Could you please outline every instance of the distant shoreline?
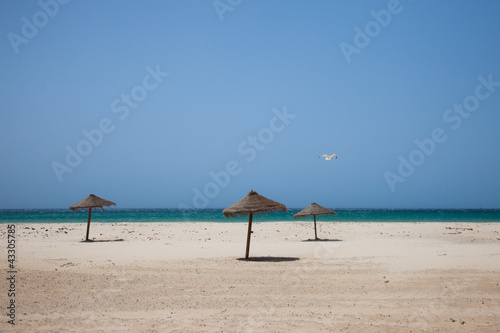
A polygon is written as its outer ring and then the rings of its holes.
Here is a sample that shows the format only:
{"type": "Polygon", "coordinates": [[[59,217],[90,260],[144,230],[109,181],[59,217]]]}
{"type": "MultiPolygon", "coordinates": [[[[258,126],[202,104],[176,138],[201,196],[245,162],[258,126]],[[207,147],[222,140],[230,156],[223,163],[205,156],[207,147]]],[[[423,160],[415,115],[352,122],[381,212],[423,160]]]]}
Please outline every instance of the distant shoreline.
{"type": "MultiPolygon", "coordinates": [[[[500,209],[333,209],[338,215],[323,215],[317,216],[317,222],[447,222],[496,223],[500,222],[500,209]]],[[[96,210],[92,212],[92,222],[111,223],[117,223],[126,222],[130,223],[139,222],[149,223],[156,222],[215,222],[219,223],[242,222],[248,222],[248,216],[239,216],[235,218],[227,218],[223,216],[222,209],[197,209],[193,210],[173,209],[114,209],[96,210]]],[[[67,209],[33,209],[25,210],[11,209],[9,210],[0,210],[0,224],[7,223],[82,223],[87,221],[85,212],[74,212],[67,209]]],[[[280,212],[257,214],[253,217],[255,222],[309,221],[314,217],[295,220],[294,215],[301,209],[289,209],[286,213],[280,212]]]]}

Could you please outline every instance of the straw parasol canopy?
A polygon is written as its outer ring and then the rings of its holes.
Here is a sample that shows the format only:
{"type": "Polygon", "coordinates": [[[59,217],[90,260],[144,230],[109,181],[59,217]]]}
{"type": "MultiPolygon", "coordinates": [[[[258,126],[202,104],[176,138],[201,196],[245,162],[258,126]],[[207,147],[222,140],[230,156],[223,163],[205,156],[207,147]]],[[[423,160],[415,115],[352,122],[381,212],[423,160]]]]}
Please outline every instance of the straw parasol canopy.
{"type": "Polygon", "coordinates": [[[286,206],[282,204],[272,200],[260,195],[256,191],[251,190],[246,196],[239,201],[223,210],[224,217],[235,217],[239,215],[244,215],[249,214],[249,222],[247,236],[247,240],[245,260],[249,258],[250,238],[252,231],[252,221],[253,215],[257,213],[261,213],[271,211],[279,211],[286,212],[287,210],[286,206]]]}
{"type": "Polygon", "coordinates": [[[115,205],[116,207],[116,203],[106,200],[92,194],[91,194],[75,204],[70,206],[70,210],[77,211],[82,211],[88,209],[89,213],[88,214],[88,219],[86,237],[86,241],[90,240],[89,239],[89,231],[90,227],[91,213],[92,209],[100,208],[104,211],[103,207],[115,205]]]}
{"type": "Polygon", "coordinates": [[[316,220],[316,216],[319,215],[326,215],[330,214],[337,215],[336,212],[321,206],[313,202],[313,203],[298,213],[294,215],[295,219],[303,217],[311,216],[311,214],[314,218],[314,223],[315,237],[316,241],[318,239],[317,235],[316,220]]]}

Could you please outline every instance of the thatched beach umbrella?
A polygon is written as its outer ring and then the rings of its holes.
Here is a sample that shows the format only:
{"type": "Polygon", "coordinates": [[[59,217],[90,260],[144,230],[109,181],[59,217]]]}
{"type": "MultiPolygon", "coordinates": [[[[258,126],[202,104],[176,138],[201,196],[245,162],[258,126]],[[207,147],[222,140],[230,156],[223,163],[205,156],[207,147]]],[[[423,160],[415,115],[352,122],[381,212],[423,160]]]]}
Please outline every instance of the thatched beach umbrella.
{"type": "Polygon", "coordinates": [[[89,213],[88,214],[88,220],[86,236],[86,241],[90,240],[89,239],[89,234],[91,215],[91,210],[94,209],[101,208],[104,212],[104,206],[116,205],[115,203],[101,198],[91,194],[89,196],[78,202],[70,207],[71,210],[76,211],[84,210],[88,209],[89,213]]]}
{"type": "Polygon", "coordinates": [[[298,213],[294,215],[295,220],[296,219],[302,217],[310,216],[313,215],[314,217],[314,225],[315,237],[316,241],[318,239],[317,235],[316,222],[316,215],[325,215],[329,214],[338,215],[333,211],[329,209],[323,207],[313,202],[313,203],[298,213]]]}
{"type": "Polygon", "coordinates": [[[270,211],[281,211],[286,212],[287,210],[286,206],[282,204],[266,198],[251,190],[246,196],[239,201],[225,209],[223,211],[224,216],[229,217],[235,217],[238,215],[244,215],[249,214],[249,220],[247,238],[246,252],[245,259],[248,259],[249,255],[250,239],[252,231],[252,222],[253,214],[265,212],[270,211]]]}

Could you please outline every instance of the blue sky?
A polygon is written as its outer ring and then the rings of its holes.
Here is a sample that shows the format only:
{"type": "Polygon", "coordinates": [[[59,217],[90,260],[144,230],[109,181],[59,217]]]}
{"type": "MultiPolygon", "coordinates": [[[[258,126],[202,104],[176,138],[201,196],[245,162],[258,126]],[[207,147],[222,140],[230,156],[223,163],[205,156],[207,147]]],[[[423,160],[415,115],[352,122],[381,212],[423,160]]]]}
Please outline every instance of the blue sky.
{"type": "Polygon", "coordinates": [[[116,202],[119,208],[227,207],[252,190],[292,208],[302,208],[313,202],[334,208],[500,208],[500,65],[500,2],[494,1],[283,1],[83,1],[44,0],[38,1],[1,1],[0,6],[0,117],[0,208],[66,208],[91,193],[116,202]],[[339,155],[337,160],[326,161],[317,157],[325,153],[339,155]]]}

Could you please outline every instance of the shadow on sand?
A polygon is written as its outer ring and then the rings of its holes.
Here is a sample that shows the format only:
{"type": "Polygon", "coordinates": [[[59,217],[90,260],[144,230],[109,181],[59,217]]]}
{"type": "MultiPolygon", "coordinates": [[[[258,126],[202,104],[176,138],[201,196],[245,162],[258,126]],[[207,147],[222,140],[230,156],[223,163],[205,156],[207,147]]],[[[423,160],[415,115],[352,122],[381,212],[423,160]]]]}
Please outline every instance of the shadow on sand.
{"type": "Polygon", "coordinates": [[[117,242],[124,241],[124,239],[116,239],[108,240],[104,239],[102,240],[83,240],[79,242],[82,243],[91,243],[108,242],[117,242]]]}
{"type": "Polygon", "coordinates": [[[340,242],[343,240],[337,239],[322,239],[318,238],[316,239],[312,239],[302,240],[302,242],[340,242]]]}
{"type": "Polygon", "coordinates": [[[239,258],[236,260],[243,261],[248,261],[267,262],[287,262],[300,260],[300,258],[296,257],[273,257],[270,256],[266,257],[250,257],[247,259],[243,258],[239,258]]]}

